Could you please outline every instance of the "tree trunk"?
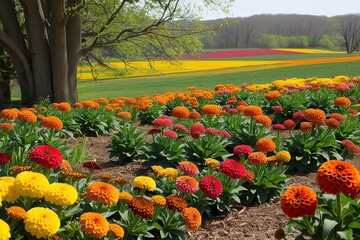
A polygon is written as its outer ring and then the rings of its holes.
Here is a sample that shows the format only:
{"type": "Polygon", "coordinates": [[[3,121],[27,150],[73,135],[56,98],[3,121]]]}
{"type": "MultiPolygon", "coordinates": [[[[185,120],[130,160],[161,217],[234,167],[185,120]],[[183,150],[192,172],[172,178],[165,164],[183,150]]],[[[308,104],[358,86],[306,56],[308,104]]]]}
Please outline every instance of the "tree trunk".
{"type": "Polygon", "coordinates": [[[48,38],[46,28],[46,22],[44,18],[43,10],[41,4],[39,0],[20,0],[24,10],[26,29],[29,42],[29,48],[34,81],[34,99],[44,98],[49,97],[51,101],[53,98],[51,81],[48,80],[51,79],[51,60],[49,51],[48,38]]]}

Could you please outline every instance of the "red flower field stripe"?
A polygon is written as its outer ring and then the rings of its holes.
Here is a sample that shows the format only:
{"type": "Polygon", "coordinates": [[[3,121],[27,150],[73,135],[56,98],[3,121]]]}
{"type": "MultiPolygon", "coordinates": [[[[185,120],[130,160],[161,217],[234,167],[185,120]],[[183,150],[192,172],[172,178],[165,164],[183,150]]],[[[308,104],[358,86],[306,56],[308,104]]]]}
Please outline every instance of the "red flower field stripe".
{"type": "Polygon", "coordinates": [[[273,55],[277,55],[298,54],[302,54],[304,53],[289,51],[284,50],[266,49],[251,49],[247,50],[227,50],[223,51],[205,52],[197,56],[191,56],[189,55],[184,57],[183,59],[202,59],[221,58],[230,58],[241,57],[256,56],[273,55]]]}

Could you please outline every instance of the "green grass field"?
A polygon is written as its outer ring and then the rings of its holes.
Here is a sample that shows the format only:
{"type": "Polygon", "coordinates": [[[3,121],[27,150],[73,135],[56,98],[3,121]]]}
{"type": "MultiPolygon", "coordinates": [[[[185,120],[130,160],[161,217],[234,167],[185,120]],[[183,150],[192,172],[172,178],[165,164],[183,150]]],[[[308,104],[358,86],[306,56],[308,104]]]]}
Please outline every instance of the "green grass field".
{"type": "Polygon", "coordinates": [[[114,79],[109,80],[78,82],[78,88],[79,100],[83,100],[104,97],[111,98],[123,96],[126,97],[134,97],[144,95],[150,96],[156,94],[171,91],[185,91],[188,86],[194,86],[200,89],[211,89],[218,84],[235,84],[240,85],[243,83],[269,83],[275,80],[295,77],[299,78],[318,77],[329,77],[337,75],[356,76],[360,76],[360,61],[347,62],[320,64],[301,66],[279,68],[244,72],[227,73],[215,71],[178,74],[172,74],[160,76],[114,79]]]}

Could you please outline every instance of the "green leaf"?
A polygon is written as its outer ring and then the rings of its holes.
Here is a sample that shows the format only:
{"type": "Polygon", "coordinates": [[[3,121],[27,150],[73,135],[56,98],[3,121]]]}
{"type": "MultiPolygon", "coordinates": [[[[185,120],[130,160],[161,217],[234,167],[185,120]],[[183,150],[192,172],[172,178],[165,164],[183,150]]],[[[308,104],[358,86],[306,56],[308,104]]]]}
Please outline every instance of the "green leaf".
{"type": "Polygon", "coordinates": [[[329,239],[332,229],[333,231],[333,229],[338,223],[337,221],[328,219],[325,219],[324,221],[322,235],[322,239],[324,240],[331,239],[330,237],[329,239]]]}
{"type": "Polygon", "coordinates": [[[351,240],[355,239],[353,237],[353,233],[352,229],[348,229],[344,231],[338,231],[337,234],[340,238],[341,239],[347,240],[351,240]]]}

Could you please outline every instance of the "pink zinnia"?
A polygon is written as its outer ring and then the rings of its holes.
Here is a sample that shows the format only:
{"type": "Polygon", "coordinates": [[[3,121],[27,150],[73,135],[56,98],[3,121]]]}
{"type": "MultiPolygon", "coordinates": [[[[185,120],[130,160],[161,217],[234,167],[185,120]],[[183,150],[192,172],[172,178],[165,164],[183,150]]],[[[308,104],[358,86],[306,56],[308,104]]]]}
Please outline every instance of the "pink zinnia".
{"type": "Polygon", "coordinates": [[[351,140],[342,140],[341,143],[348,151],[355,154],[359,154],[360,152],[360,148],[354,144],[351,140]]]}
{"type": "Polygon", "coordinates": [[[200,180],[199,185],[200,188],[203,193],[208,197],[214,199],[218,197],[222,194],[223,187],[221,181],[215,177],[213,176],[206,176],[200,180]]]}
{"type": "Polygon", "coordinates": [[[171,119],[170,119],[166,116],[161,116],[157,118],[153,121],[154,128],[155,127],[168,127],[172,126],[173,123],[171,119]]]}
{"type": "Polygon", "coordinates": [[[228,176],[234,179],[244,178],[246,174],[245,168],[244,165],[237,161],[233,159],[226,159],[228,160],[224,160],[220,165],[219,171],[228,176]]]}
{"type": "Polygon", "coordinates": [[[149,130],[148,134],[151,135],[157,134],[161,132],[161,130],[159,129],[153,129],[149,130]]]}
{"type": "Polygon", "coordinates": [[[232,108],[228,110],[228,113],[233,114],[237,114],[238,112],[239,111],[235,108],[232,108]]]}
{"type": "Polygon", "coordinates": [[[188,176],[181,176],[177,178],[175,184],[177,188],[180,192],[185,193],[191,194],[195,192],[199,189],[199,185],[195,178],[188,176]]]}
{"type": "Polygon", "coordinates": [[[0,164],[8,164],[10,162],[11,158],[12,157],[8,154],[4,152],[0,152],[0,164]]]}
{"type": "Polygon", "coordinates": [[[190,134],[193,138],[197,138],[201,135],[205,134],[205,128],[203,124],[199,123],[195,123],[190,126],[190,134]]]}
{"type": "Polygon", "coordinates": [[[57,149],[51,146],[45,145],[40,145],[35,147],[30,151],[29,156],[30,156],[30,160],[41,165],[42,166],[46,168],[61,168],[63,160],[63,158],[61,152],[57,149]]]}
{"type": "Polygon", "coordinates": [[[273,130],[278,130],[282,131],[286,130],[286,127],[282,124],[274,124],[272,127],[273,130]]]}
{"type": "Polygon", "coordinates": [[[168,130],[164,131],[162,135],[165,137],[175,138],[175,140],[178,136],[179,135],[175,132],[171,130],[168,130]]]}
{"type": "Polygon", "coordinates": [[[206,128],[205,131],[206,134],[217,135],[218,134],[218,130],[214,128],[206,128]]]}
{"type": "Polygon", "coordinates": [[[241,144],[243,145],[238,145],[234,147],[233,152],[234,155],[245,155],[250,154],[253,150],[250,145],[241,144]]]}
{"type": "Polygon", "coordinates": [[[231,135],[225,130],[219,130],[218,133],[218,135],[223,136],[229,139],[231,138],[231,135]]]}
{"type": "Polygon", "coordinates": [[[173,129],[174,130],[176,131],[180,131],[184,133],[188,133],[188,130],[184,125],[180,124],[174,124],[173,129]]]}
{"type": "Polygon", "coordinates": [[[180,162],[178,167],[179,171],[184,173],[190,176],[195,176],[199,171],[198,167],[193,163],[189,161],[183,161],[181,162],[180,162]]]}
{"type": "Polygon", "coordinates": [[[304,119],[305,117],[304,113],[300,111],[296,111],[298,112],[294,112],[292,116],[292,120],[296,121],[300,121],[304,119]]]}
{"type": "Polygon", "coordinates": [[[287,129],[294,129],[296,127],[296,123],[292,120],[290,119],[286,119],[288,120],[285,120],[283,124],[286,128],[287,129]]]}
{"type": "Polygon", "coordinates": [[[278,105],[274,106],[270,108],[275,112],[282,112],[283,110],[282,106],[278,105]]]}

